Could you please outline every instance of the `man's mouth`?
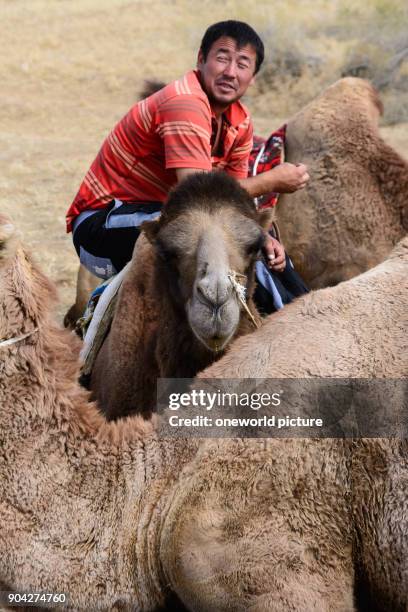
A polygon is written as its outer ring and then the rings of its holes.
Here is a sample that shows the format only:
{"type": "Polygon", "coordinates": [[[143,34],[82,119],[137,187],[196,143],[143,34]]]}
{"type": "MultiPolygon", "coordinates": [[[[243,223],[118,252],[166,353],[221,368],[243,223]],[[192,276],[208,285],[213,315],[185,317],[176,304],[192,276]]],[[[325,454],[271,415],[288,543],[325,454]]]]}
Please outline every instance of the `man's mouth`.
{"type": "Polygon", "coordinates": [[[235,91],[236,89],[232,84],[224,81],[222,81],[217,83],[218,87],[224,90],[225,91],[235,91]]]}

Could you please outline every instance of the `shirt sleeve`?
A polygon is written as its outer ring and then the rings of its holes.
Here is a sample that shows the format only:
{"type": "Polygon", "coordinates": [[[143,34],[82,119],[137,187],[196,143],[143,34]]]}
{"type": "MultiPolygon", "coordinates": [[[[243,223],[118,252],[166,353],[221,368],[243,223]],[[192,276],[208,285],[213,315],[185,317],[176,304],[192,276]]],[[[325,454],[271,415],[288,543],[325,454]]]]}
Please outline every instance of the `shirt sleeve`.
{"type": "Polygon", "coordinates": [[[242,136],[238,138],[236,143],[232,150],[227,165],[223,168],[229,175],[235,178],[246,178],[248,175],[248,168],[249,158],[253,145],[253,127],[251,121],[242,136]]]}
{"type": "Polygon", "coordinates": [[[195,168],[208,171],[212,169],[210,140],[211,134],[211,122],[210,113],[204,101],[194,95],[178,95],[164,101],[158,109],[158,124],[156,129],[163,141],[165,154],[165,169],[184,168],[195,168]]]}

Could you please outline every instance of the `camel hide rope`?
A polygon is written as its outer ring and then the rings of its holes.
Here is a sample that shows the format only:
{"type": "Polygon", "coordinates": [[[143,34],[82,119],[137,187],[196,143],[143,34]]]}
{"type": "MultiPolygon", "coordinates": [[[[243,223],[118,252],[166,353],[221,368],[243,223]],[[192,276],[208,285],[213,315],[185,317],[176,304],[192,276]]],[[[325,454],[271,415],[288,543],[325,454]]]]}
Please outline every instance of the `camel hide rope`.
{"type": "Polygon", "coordinates": [[[6,347],[19,342],[29,337],[35,333],[39,331],[39,328],[35,328],[35,329],[20,336],[0,341],[0,348],[6,347]]]}
{"type": "Polygon", "coordinates": [[[248,308],[246,300],[246,287],[236,279],[240,278],[244,279],[247,277],[232,270],[228,273],[228,277],[233,287],[239,301],[245,310],[254,326],[259,329],[259,325],[248,308]]]}

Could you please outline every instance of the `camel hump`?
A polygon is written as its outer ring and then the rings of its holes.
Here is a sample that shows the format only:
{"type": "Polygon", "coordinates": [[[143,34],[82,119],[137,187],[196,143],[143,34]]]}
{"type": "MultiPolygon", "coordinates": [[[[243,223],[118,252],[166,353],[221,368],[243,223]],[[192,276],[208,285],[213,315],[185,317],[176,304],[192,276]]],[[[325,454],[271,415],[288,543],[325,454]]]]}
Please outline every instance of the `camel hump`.
{"type": "Polygon", "coordinates": [[[294,154],[298,155],[305,147],[304,143],[308,143],[313,135],[319,143],[330,134],[335,143],[344,145],[344,133],[349,139],[352,132],[354,141],[367,138],[371,140],[378,135],[378,121],[383,112],[383,106],[378,93],[369,81],[355,77],[344,77],[336,82],[326,89],[315,99],[302,109],[288,122],[286,136],[286,151],[288,161],[295,162],[294,154]]]}
{"type": "Polygon", "coordinates": [[[383,115],[384,108],[378,92],[374,86],[367,80],[356,77],[349,76],[340,79],[331,86],[334,90],[341,91],[347,96],[353,95],[366,100],[375,107],[379,115],[383,115]]]}
{"type": "MultiPolygon", "coordinates": [[[[0,212],[0,257],[4,256],[6,249],[9,250],[8,248],[10,245],[10,239],[16,235],[16,228],[8,216],[0,212]]],[[[9,255],[9,253],[6,254],[9,255]]]]}
{"type": "Polygon", "coordinates": [[[150,96],[158,91],[164,87],[165,87],[166,83],[155,79],[146,79],[144,82],[143,87],[139,94],[139,99],[142,100],[150,96]]]}
{"type": "MultiPolygon", "coordinates": [[[[377,126],[379,117],[383,115],[384,108],[378,92],[372,84],[367,80],[356,77],[349,76],[340,79],[327,88],[319,97],[308,106],[315,107],[322,109],[328,104],[326,112],[336,107],[337,112],[341,109],[346,113],[346,117],[351,113],[361,112],[360,121],[363,116],[374,126],[377,126]]],[[[343,123],[345,119],[340,113],[340,119],[343,123]]]]}

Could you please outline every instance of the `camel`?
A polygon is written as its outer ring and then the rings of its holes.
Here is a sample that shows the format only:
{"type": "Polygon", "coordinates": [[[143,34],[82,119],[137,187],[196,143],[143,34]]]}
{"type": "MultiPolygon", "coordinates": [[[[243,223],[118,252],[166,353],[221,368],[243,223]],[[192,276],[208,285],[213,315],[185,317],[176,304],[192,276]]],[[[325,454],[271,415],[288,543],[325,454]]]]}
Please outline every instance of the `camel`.
{"type": "Polygon", "coordinates": [[[261,320],[252,301],[255,262],[264,241],[264,234],[261,226],[270,222],[269,211],[258,214],[250,197],[234,180],[223,173],[196,173],[178,185],[171,193],[160,219],[142,225],[143,234],[137,241],[130,270],[126,274],[119,294],[111,329],[100,350],[93,368],[90,384],[94,396],[107,417],[111,419],[133,413],[136,406],[143,406],[148,416],[156,403],[156,379],[160,377],[169,378],[189,378],[222,356],[228,344],[237,336],[250,332],[261,320]],[[230,274],[236,275],[241,286],[245,286],[249,315],[239,300],[230,274]]]}
{"type": "MultiPolygon", "coordinates": [[[[157,416],[148,421],[136,416],[108,424],[75,381],[78,371],[76,338],[54,325],[49,310],[55,291],[19,245],[11,222],[0,216],[0,319],[2,359],[0,363],[0,476],[2,493],[0,507],[0,583],[3,590],[67,593],[71,610],[126,610],[154,611],[174,597],[168,608],[198,612],[257,611],[354,611],[357,603],[367,610],[404,610],[407,606],[406,492],[402,485],[407,479],[406,440],[212,440],[159,438],[156,428],[157,416]]],[[[271,331],[276,325],[287,332],[292,368],[287,375],[311,376],[303,351],[327,360],[332,355],[330,375],[345,374],[355,366],[358,375],[401,377],[406,374],[407,351],[398,355],[406,337],[408,243],[406,239],[384,264],[358,278],[301,299],[265,325],[270,334],[258,333],[237,340],[230,353],[209,368],[202,376],[231,376],[231,362],[241,363],[241,374],[283,376],[286,365],[279,350],[282,338],[271,331]],[[348,334],[354,337],[354,350],[349,355],[344,348],[353,344],[337,327],[342,312],[348,321],[348,334]],[[358,294],[366,308],[366,318],[348,307],[348,293],[353,301],[358,294]],[[305,343],[295,342],[293,324],[306,331],[305,343]],[[308,341],[321,329],[332,332],[319,338],[322,348],[308,341]],[[329,348],[329,342],[337,337],[338,343],[329,348]],[[259,369],[253,371],[259,354],[259,369]]]]}
{"type": "Polygon", "coordinates": [[[408,163],[379,136],[378,119],[382,111],[382,104],[375,89],[365,80],[349,77],[336,82],[289,121],[286,134],[286,160],[294,163],[302,162],[307,164],[311,178],[305,190],[289,195],[281,195],[276,212],[283,242],[298,271],[311,288],[319,288],[337,284],[371,268],[384,259],[394,246],[408,232],[408,163]]]}
{"type": "MultiPolygon", "coordinates": [[[[0,290],[1,318],[0,407],[1,482],[0,525],[0,583],[3,590],[67,593],[70,610],[136,610],[147,612],[165,606],[173,592],[170,609],[199,611],[220,610],[269,610],[274,599],[275,581],[269,570],[270,560],[283,543],[268,515],[273,496],[272,488],[260,486],[271,467],[271,459],[263,444],[234,441],[216,445],[211,442],[161,439],[156,432],[155,418],[148,422],[137,416],[108,424],[76,382],[78,368],[76,338],[55,326],[48,310],[55,297],[54,289],[17,242],[12,224],[2,216],[0,220],[0,290]],[[246,492],[238,506],[234,501],[229,527],[218,511],[212,513],[210,499],[219,504],[220,487],[224,487],[223,497],[235,500],[239,491],[246,492]],[[202,541],[198,550],[192,552],[188,534],[193,531],[202,541]],[[203,517],[211,521],[211,532],[204,530],[203,517]],[[223,564],[224,559],[234,558],[234,568],[223,564]],[[209,496],[203,505],[202,486],[206,488],[209,496]]],[[[313,575],[309,585],[300,585],[300,592],[276,598],[277,610],[303,609],[306,601],[322,610],[352,609],[352,597],[350,572],[340,567],[338,576],[333,568],[313,575]]],[[[294,543],[285,563],[295,568],[299,548],[294,543]]]]}
{"type": "MultiPolygon", "coordinates": [[[[351,533],[345,528],[343,536],[349,538],[350,548],[348,552],[354,562],[356,602],[360,610],[406,610],[408,606],[408,555],[405,485],[408,476],[407,415],[406,387],[399,406],[393,405],[392,419],[406,424],[400,432],[404,439],[356,439],[350,445],[339,440],[274,440],[269,443],[275,462],[268,484],[275,490],[276,507],[271,511],[280,534],[285,523],[292,538],[297,541],[295,534],[305,535],[303,519],[297,524],[300,515],[308,517],[310,530],[318,514],[327,515],[327,527],[331,524],[334,506],[343,514],[347,498],[351,533]],[[337,499],[329,511],[319,497],[324,489],[319,474],[335,471],[339,465],[345,488],[332,496],[337,499]]],[[[250,379],[315,378],[324,381],[326,377],[391,379],[406,379],[408,372],[408,236],[397,245],[386,261],[368,272],[334,287],[313,292],[291,304],[283,311],[269,317],[262,329],[236,341],[224,358],[199,374],[198,379],[250,379]]],[[[325,557],[329,539],[324,535],[314,552],[325,557]]],[[[285,582],[286,567],[280,570],[277,560],[273,570],[285,582]]],[[[370,404],[369,396],[361,401],[362,420],[370,404]]],[[[296,569],[301,576],[309,559],[304,558],[302,567],[296,569]]],[[[197,544],[198,536],[191,541],[192,550],[197,544]]],[[[213,512],[221,512],[219,505],[213,512]]]]}

